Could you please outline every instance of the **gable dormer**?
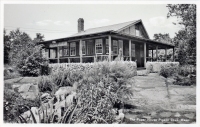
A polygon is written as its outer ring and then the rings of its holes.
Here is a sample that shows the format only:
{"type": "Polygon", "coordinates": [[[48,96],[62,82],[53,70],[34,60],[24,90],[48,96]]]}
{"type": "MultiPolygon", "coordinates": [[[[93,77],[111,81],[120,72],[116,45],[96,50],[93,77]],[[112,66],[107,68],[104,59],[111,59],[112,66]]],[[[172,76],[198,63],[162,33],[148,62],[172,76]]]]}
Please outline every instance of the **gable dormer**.
{"type": "Polygon", "coordinates": [[[147,33],[141,20],[138,22],[134,23],[127,26],[122,29],[121,28],[118,32],[123,34],[127,34],[140,37],[149,39],[149,37],[147,33]]]}

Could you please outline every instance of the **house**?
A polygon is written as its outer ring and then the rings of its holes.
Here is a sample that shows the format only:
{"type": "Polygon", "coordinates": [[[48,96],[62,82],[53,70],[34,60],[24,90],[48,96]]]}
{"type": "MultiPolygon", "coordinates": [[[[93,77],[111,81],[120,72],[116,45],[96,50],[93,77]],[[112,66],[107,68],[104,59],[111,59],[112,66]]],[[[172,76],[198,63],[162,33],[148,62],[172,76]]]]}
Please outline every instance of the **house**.
{"type": "Polygon", "coordinates": [[[106,59],[110,61],[114,60],[119,54],[120,51],[124,60],[136,61],[138,67],[146,67],[146,61],[152,61],[153,51],[156,50],[156,60],[158,60],[158,49],[165,49],[165,58],[167,55],[167,49],[173,48],[173,61],[174,59],[174,45],[166,43],[155,41],[150,39],[146,30],[141,20],[136,20],[117,24],[106,26],[88,29],[89,30],[84,30],[84,22],[83,18],[78,18],[78,33],[68,37],[62,38],[41,42],[40,43],[45,45],[45,49],[46,55],[49,59],[50,63],[60,63],[89,62],[93,62],[106,59]],[[152,49],[152,54],[150,57],[149,52],[152,49]]]}

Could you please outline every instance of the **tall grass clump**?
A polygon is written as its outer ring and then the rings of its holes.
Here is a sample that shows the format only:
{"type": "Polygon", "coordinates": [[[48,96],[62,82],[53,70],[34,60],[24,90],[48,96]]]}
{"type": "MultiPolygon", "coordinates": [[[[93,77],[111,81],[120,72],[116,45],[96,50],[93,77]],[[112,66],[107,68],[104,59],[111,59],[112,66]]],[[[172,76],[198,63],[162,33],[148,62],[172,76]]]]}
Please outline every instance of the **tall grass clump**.
{"type": "Polygon", "coordinates": [[[52,87],[48,88],[47,86],[56,85],[54,88],[65,87],[65,86],[69,87],[75,84],[78,86],[73,90],[76,94],[76,98],[73,103],[69,106],[64,107],[62,111],[63,117],[54,119],[57,115],[49,115],[55,117],[47,117],[52,119],[48,121],[53,121],[53,123],[111,123],[116,122],[116,113],[113,113],[113,108],[116,108],[115,105],[120,103],[120,108],[123,108],[123,104],[132,96],[132,92],[131,88],[133,84],[132,79],[135,75],[136,68],[130,63],[126,61],[122,61],[118,62],[116,61],[112,62],[102,61],[104,62],[99,62],[92,64],[84,64],[86,65],[76,64],[71,66],[63,67],[58,67],[54,68],[52,72],[48,77],[43,79],[40,83],[43,87],[40,86],[39,88],[44,91],[52,87]],[[51,81],[52,83],[48,82],[51,81]]]}

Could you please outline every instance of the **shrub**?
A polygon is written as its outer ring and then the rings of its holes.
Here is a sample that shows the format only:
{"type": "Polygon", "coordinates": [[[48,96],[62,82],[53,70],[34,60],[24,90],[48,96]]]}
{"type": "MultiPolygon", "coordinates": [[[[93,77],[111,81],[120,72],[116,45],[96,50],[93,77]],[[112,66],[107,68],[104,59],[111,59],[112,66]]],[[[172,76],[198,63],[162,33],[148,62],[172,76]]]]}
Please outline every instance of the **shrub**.
{"type": "MultiPolygon", "coordinates": [[[[131,62],[109,62],[103,61],[105,62],[99,62],[92,64],[72,64],[65,67],[59,67],[55,65],[52,72],[48,77],[46,82],[50,81],[50,78],[53,82],[52,85],[61,86],[71,86],[75,81],[77,85],[76,93],[77,93],[76,97],[77,99],[74,104],[67,108],[64,108],[64,117],[60,118],[60,122],[67,123],[111,123],[115,122],[115,118],[116,114],[113,113],[112,110],[115,104],[120,102],[122,104],[130,98],[127,97],[132,96],[131,86],[134,84],[130,81],[135,74],[134,68],[136,69],[131,62]]],[[[43,86],[52,86],[47,83],[43,86]]]]}
{"type": "Polygon", "coordinates": [[[162,66],[178,66],[179,64],[179,62],[147,62],[146,65],[147,71],[151,73],[157,73],[158,72],[159,73],[161,69],[162,66]]]}
{"type": "Polygon", "coordinates": [[[4,88],[4,113],[3,111],[4,115],[4,121],[7,122],[17,122],[17,119],[19,115],[28,110],[25,106],[32,107],[39,107],[40,103],[39,102],[39,98],[34,99],[36,100],[31,100],[23,99],[21,95],[18,93],[13,91],[13,90],[6,88],[4,88]]]}
{"type": "Polygon", "coordinates": [[[123,65],[124,64],[119,62],[108,63],[110,62],[105,62],[99,66],[98,64],[91,69],[85,73],[84,77],[79,83],[78,90],[77,88],[78,97],[80,101],[79,105],[77,107],[76,113],[72,118],[72,123],[80,122],[87,123],[111,123],[115,122],[115,116],[116,115],[111,112],[115,103],[120,102],[122,103],[129,98],[127,97],[133,94],[130,88],[130,84],[129,80],[134,76],[131,71],[132,70],[128,67],[123,65]]]}
{"type": "Polygon", "coordinates": [[[161,69],[159,73],[160,75],[166,78],[173,76],[177,73],[178,69],[179,69],[178,66],[172,64],[170,65],[165,65],[161,66],[161,69]]]}
{"type": "Polygon", "coordinates": [[[41,50],[42,50],[42,46],[37,46],[33,47],[31,50],[27,50],[23,52],[22,53],[20,59],[19,57],[20,61],[17,64],[17,66],[19,73],[23,75],[24,76],[37,76],[42,74],[45,75],[43,74],[48,74],[48,62],[47,58],[43,56],[41,50]]]}
{"type": "Polygon", "coordinates": [[[41,77],[38,82],[38,86],[39,92],[46,92],[54,94],[57,89],[56,85],[53,83],[51,78],[47,76],[41,76],[41,77]]]}
{"type": "Polygon", "coordinates": [[[15,78],[21,77],[20,76],[20,75],[16,69],[12,67],[8,66],[10,65],[5,65],[4,68],[4,80],[15,78]]]}

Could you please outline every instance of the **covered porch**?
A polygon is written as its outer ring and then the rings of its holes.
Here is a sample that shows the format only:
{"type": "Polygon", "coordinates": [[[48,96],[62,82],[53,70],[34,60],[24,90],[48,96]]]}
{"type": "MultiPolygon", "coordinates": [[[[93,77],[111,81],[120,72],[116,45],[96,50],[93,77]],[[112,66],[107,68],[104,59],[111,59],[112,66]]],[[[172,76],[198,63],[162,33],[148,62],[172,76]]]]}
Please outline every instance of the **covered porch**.
{"type": "Polygon", "coordinates": [[[169,49],[173,49],[173,57],[172,61],[174,61],[174,46],[172,45],[154,41],[149,39],[145,39],[140,37],[123,34],[116,33],[112,33],[108,32],[110,33],[100,33],[93,35],[87,35],[83,37],[77,37],[66,39],[61,39],[50,43],[46,49],[46,56],[48,56],[50,63],[79,63],[96,62],[105,60],[112,61],[119,55],[119,52],[121,52],[123,60],[134,61],[137,63],[137,67],[146,67],[146,62],[149,61],[167,61],[167,50],[169,49]],[[158,50],[165,50],[165,55],[161,59],[158,55],[158,50]],[[156,55],[152,54],[155,53],[156,55]]]}

